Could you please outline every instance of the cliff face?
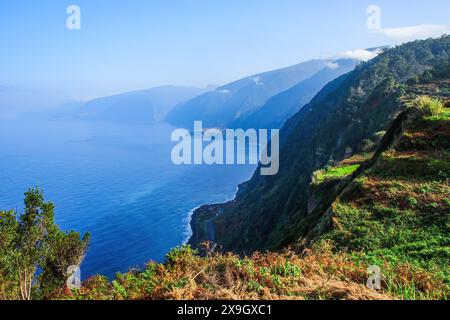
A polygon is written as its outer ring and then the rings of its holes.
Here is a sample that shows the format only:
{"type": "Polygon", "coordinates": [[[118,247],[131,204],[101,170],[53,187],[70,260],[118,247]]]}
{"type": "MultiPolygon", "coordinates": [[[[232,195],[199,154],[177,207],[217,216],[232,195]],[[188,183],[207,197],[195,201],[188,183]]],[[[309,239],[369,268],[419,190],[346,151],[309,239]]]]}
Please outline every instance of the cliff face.
{"type": "MultiPolygon", "coordinates": [[[[410,93],[420,91],[419,98],[406,93],[402,102],[406,109],[397,117],[381,140],[375,140],[373,144],[365,142],[362,152],[313,173],[308,192],[308,210],[303,221],[307,233],[292,245],[292,249],[241,256],[230,253],[221,253],[219,247],[210,243],[201,246],[202,256],[188,245],[171,250],[163,264],[151,262],[141,271],[134,270],[124,274],[117,274],[114,282],[100,276],[87,279],[80,290],[54,297],[59,299],[92,300],[129,299],[133,300],[162,299],[202,300],[287,299],[352,299],[403,299],[410,300],[447,299],[450,291],[448,262],[450,258],[450,202],[448,198],[450,191],[450,108],[444,108],[440,100],[431,97],[449,98],[450,77],[408,87],[410,93]],[[379,291],[367,287],[368,279],[367,270],[379,270],[381,275],[379,291]],[[305,242],[309,245],[305,251],[305,242]]],[[[224,205],[205,206],[196,212],[194,231],[199,240],[216,237],[216,230],[210,226],[226,210],[234,208],[235,202],[224,205]]]]}
{"type": "MultiPolygon", "coordinates": [[[[191,243],[195,245],[204,240],[214,240],[227,250],[247,253],[254,250],[279,249],[311,234],[320,221],[325,229],[327,224],[323,219],[323,212],[343,190],[342,184],[333,185],[320,197],[312,197],[311,177],[315,171],[340,162],[344,159],[363,152],[370,145],[379,143],[380,132],[386,131],[393,126],[393,122],[406,108],[403,98],[410,92],[413,83],[416,91],[420,91],[420,84],[427,78],[433,78],[433,74],[443,71],[448,73],[448,62],[450,54],[450,37],[446,36],[439,39],[414,42],[386,51],[371,61],[359,67],[353,72],[330,83],[306,106],[297,114],[287,122],[281,132],[280,171],[277,176],[269,177],[259,176],[259,169],[250,181],[242,185],[236,199],[225,205],[215,205],[213,211],[207,206],[196,212],[193,219],[194,233],[191,243]],[[214,232],[198,232],[204,224],[198,217],[208,210],[213,214],[207,218],[209,228],[213,228],[214,232]]],[[[333,213],[325,210],[331,218],[333,213]]]]}

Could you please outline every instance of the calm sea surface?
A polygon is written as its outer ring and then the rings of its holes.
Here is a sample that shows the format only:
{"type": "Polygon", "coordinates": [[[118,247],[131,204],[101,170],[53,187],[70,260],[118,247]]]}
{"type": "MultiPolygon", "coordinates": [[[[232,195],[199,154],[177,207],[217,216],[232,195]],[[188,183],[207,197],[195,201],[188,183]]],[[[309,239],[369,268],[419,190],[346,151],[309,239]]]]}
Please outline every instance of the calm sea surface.
{"type": "Polygon", "coordinates": [[[56,204],[56,221],[62,229],[91,233],[91,244],[82,268],[83,278],[99,273],[112,277],[117,272],[123,272],[135,267],[140,267],[150,260],[162,261],[168,250],[186,241],[190,235],[189,220],[192,209],[203,204],[220,202],[233,198],[237,185],[249,179],[254,171],[256,166],[177,166],[171,163],[170,154],[174,143],[169,140],[173,127],[163,124],[141,124],[129,125],[56,121],[27,121],[0,122],[0,210],[12,209],[23,210],[23,194],[28,188],[36,186],[44,190],[45,198],[56,204]]]}

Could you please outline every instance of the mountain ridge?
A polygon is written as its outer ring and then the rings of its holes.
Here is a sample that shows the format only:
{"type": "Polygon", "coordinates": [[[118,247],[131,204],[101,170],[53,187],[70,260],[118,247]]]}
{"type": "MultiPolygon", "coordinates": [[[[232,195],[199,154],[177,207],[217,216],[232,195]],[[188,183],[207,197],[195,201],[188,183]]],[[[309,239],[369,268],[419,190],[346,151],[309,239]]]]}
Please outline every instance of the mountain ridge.
{"type": "MultiPolygon", "coordinates": [[[[245,122],[245,118],[249,117],[262,108],[271,98],[288,90],[302,82],[307,80],[323,70],[329,68],[335,68],[335,60],[331,59],[326,59],[322,60],[316,59],[288,67],[250,76],[219,87],[214,91],[204,94],[174,108],[168,115],[165,120],[174,125],[187,127],[192,126],[194,121],[202,120],[206,127],[230,128],[239,126],[244,127],[249,127],[245,122]]],[[[350,61],[356,65],[355,59],[347,59],[350,61]]],[[[307,98],[300,99],[299,103],[307,100],[307,98]]],[[[291,111],[288,110],[284,112],[289,116],[291,111]]],[[[319,83],[325,85],[326,79],[319,83]]],[[[308,97],[315,95],[308,93],[308,97]]],[[[258,125],[257,128],[263,128],[258,125]]],[[[345,60],[340,59],[341,62],[345,60]]]]}
{"type": "Polygon", "coordinates": [[[284,122],[296,113],[303,107],[329,82],[355,69],[359,61],[351,59],[334,60],[332,67],[327,67],[319,71],[311,77],[295,85],[287,90],[272,97],[260,108],[249,116],[242,119],[238,119],[230,124],[230,127],[247,129],[252,128],[279,129],[283,126],[284,122]]]}
{"type": "Polygon", "coordinates": [[[143,90],[137,90],[98,98],[82,103],[69,103],[55,110],[50,110],[47,116],[59,119],[72,119],[93,121],[122,122],[161,122],[170,110],[182,102],[193,98],[206,92],[208,90],[199,88],[166,85],[143,90]]]}

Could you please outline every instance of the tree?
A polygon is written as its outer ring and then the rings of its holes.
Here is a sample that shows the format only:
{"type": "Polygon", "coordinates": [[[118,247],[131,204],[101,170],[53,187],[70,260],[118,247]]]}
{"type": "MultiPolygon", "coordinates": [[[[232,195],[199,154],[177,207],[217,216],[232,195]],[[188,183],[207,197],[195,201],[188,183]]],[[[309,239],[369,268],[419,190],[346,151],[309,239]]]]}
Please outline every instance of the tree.
{"type": "Polygon", "coordinates": [[[61,290],[64,286],[66,281],[70,275],[67,272],[69,266],[79,266],[84,258],[85,252],[89,242],[89,234],[85,234],[81,239],[79,233],[73,231],[66,233],[58,230],[51,240],[51,248],[46,257],[43,267],[43,271],[39,278],[41,293],[46,298],[57,290],[61,290]]]}
{"type": "Polygon", "coordinates": [[[0,251],[0,299],[13,299],[18,296],[17,275],[14,268],[13,253],[15,250],[15,246],[18,227],[19,225],[15,215],[14,211],[5,211],[7,212],[0,211],[0,244],[1,242],[0,251]]]}
{"type": "Polygon", "coordinates": [[[42,191],[36,188],[25,192],[25,208],[24,213],[17,217],[15,212],[0,212],[0,238],[2,245],[0,252],[0,282],[3,297],[29,300],[35,295],[44,298],[49,296],[53,292],[64,285],[64,281],[69,275],[65,274],[69,265],[80,265],[88,246],[89,234],[85,234],[82,238],[75,232],[66,233],[60,230],[54,222],[54,205],[50,202],[45,202],[42,191]]]}

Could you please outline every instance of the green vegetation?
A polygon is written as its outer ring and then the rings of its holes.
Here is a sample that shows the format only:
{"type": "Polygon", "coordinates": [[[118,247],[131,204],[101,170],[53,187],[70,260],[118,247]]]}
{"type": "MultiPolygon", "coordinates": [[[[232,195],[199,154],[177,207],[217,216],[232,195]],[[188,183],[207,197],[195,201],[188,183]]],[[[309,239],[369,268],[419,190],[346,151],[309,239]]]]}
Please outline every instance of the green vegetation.
{"type": "Polygon", "coordinates": [[[331,180],[342,179],[349,176],[355,172],[360,166],[361,165],[346,165],[348,166],[334,167],[329,167],[323,170],[319,170],[314,173],[313,178],[313,183],[318,184],[322,183],[325,181],[331,180]]]}
{"type": "MultiPolygon", "coordinates": [[[[384,139],[378,140],[377,133],[385,131],[392,127],[394,121],[407,107],[405,100],[414,101],[417,97],[427,95],[432,99],[445,100],[449,85],[450,36],[444,36],[438,39],[411,42],[385,51],[375,58],[358,66],[356,70],[330,83],[306,106],[302,110],[286,123],[280,134],[283,140],[280,152],[281,161],[279,174],[273,177],[262,177],[255,174],[251,180],[243,185],[235,201],[222,206],[224,213],[214,219],[215,239],[226,250],[249,253],[258,250],[278,250],[300,238],[307,236],[321,218],[320,212],[310,215],[311,208],[325,206],[342,191],[338,180],[331,180],[329,190],[310,202],[310,182],[314,172],[329,165],[333,166],[349,156],[366,152],[371,152],[382,144],[384,139]]],[[[449,140],[444,132],[430,130],[441,137],[439,141],[428,135],[423,137],[423,144],[431,152],[434,147],[429,141],[443,146],[449,140]]],[[[195,245],[208,239],[197,235],[194,230],[195,245]]],[[[346,174],[345,169],[355,169],[350,167],[335,172],[338,177],[346,174]]],[[[435,114],[440,107],[432,107],[435,114]]],[[[412,142],[417,143],[417,138],[413,137],[412,142]]],[[[326,177],[319,174],[319,180],[326,177]]],[[[436,168],[436,164],[429,163],[436,168]]]]}
{"type": "Polygon", "coordinates": [[[81,239],[79,234],[73,231],[68,233],[62,232],[54,223],[54,207],[52,203],[44,201],[42,192],[37,189],[32,189],[25,193],[25,212],[19,216],[13,211],[4,212],[0,211],[0,272],[0,299],[18,299],[27,300],[41,298],[47,298],[63,288],[66,280],[70,275],[66,274],[68,266],[80,264],[88,245],[89,237],[88,233],[81,239]]]}
{"type": "Polygon", "coordinates": [[[425,96],[420,96],[414,100],[413,105],[415,107],[422,111],[428,115],[433,116],[437,116],[441,114],[444,110],[444,104],[441,100],[432,98],[433,97],[425,96]]]}
{"type": "Polygon", "coordinates": [[[449,119],[450,117],[450,109],[446,108],[441,110],[443,111],[442,112],[438,114],[430,116],[425,118],[425,120],[434,121],[445,121],[449,119]]]}
{"type": "MultiPolygon", "coordinates": [[[[168,254],[165,264],[149,263],[144,271],[136,273],[117,274],[115,280],[110,282],[104,277],[96,276],[86,281],[81,289],[57,298],[62,299],[84,300],[162,299],[233,299],[299,299],[393,299],[391,295],[373,291],[365,287],[366,266],[352,262],[347,255],[334,255],[326,243],[300,254],[288,251],[278,253],[257,253],[245,258],[229,253],[224,254],[207,251],[206,257],[200,257],[197,251],[187,246],[176,248],[168,254]]],[[[419,282],[415,274],[407,274],[419,282]]],[[[402,281],[399,277],[393,281],[402,281]]]]}
{"type": "MultiPolygon", "coordinates": [[[[412,123],[395,148],[382,154],[376,164],[353,182],[350,189],[342,195],[333,205],[335,227],[321,238],[331,242],[337,252],[343,251],[351,252],[352,260],[382,266],[386,277],[386,289],[390,294],[407,299],[446,299],[450,292],[450,203],[448,198],[450,193],[450,178],[449,145],[440,143],[430,143],[434,140],[440,141],[440,135],[450,131],[450,118],[444,108],[432,108],[441,112],[433,114],[439,123],[425,115],[412,123]],[[423,276],[426,281],[420,284],[410,281],[396,282],[391,279],[398,268],[407,268],[423,276]],[[415,137],[421,139],[428,138],[428,145],[432,145],[432,151],[423,150],[423,144],[411,141],[415,137]],[[431,281],[439,285],[430,285],[431,281]]],[[[431,99],[421,97],[420,101],[427,101],[426,107],[431,99]]]]}

